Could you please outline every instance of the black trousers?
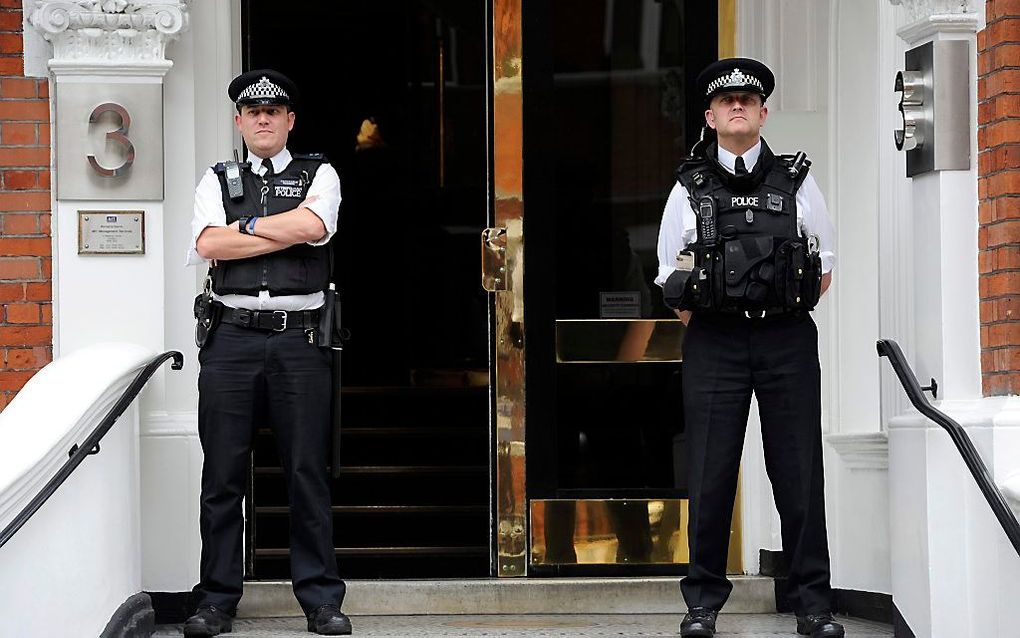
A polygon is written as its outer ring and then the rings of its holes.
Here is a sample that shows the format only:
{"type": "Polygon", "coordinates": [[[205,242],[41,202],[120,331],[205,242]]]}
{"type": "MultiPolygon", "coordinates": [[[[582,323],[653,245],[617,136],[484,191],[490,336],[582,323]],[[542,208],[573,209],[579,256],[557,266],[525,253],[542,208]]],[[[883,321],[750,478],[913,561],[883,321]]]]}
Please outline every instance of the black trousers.
{"type": "Polygon", "coordinates": [[[243,565],[243,504],[254,435],[257,428],[268,424],[274,434],[286,481],[290,507],[290,560],[294,592],[306,614],[323,604],[341,604],[346,585],[339,579],[333,543],[328,468],[330,452],[330,352],[308,343],[303,330],[291,329],[278,332],[247,329],[222,323],[200,352],[199,399],[199,433],[204,455],[201,491],[200,526],[202,542],[200,583],[193,590],[197,605],[213,605],[232,613],[242,595],[243,565]]]}
{"type": "Polygon", "coordinates": [[[761,420],[765,464],[780,517],[783,549],[790,566],[790,603],[798,615],[829,611],[831,602],[829,561],[825,520],[820,413],[820,378],[816,326],[808,313],[753,319],[742,316],[694,313],[683,344],[683,389],[685,420],[690,448],[689,501],[689,570],[680,587],[688,607],[707,607],[719,611],[726,601],[733,586],[725,577],[729,535],[741,454],[752,393],[757,397],[761,420]]]}

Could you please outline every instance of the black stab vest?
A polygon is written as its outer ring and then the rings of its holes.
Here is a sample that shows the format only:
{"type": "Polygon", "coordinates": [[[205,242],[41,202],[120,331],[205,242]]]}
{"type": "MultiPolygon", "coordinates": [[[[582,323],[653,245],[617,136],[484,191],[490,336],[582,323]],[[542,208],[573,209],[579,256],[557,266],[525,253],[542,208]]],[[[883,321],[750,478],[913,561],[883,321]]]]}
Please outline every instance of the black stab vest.
{"type": "Polygon", "coordinates": [[[734,176],[717,162],[717,145],[709,145],[702,155],[686,158],[677,171],[677,179],[686,189],[698,221],[697,241],[687,248],[694,253],[694,269],[686,282],[680,305],[682,309],[724,312],[811,310],[820,297],[821,264],[817,250],[809,251],[807,239],[801,236],[797,218],[796,193],[807,174],[808,161],[798,171],[794,166],[794,155],[775,156],[763,140],[761,153],[754,170],[746,176],[734,176]],[[713,221],[715,238],[711,239],[713,221]]]}
{"type": "MultiPolygon", "coordinates": [[[[258,295],[261,290],[267,290],[271,296],[309,294],[324,290],[328,285],[330,274],[329,246],[313,246],[301,243],[273,253],[241,259],[219,261],[211,270],[213,291],[220,294],[258,295]]],[[[283,171],[264,180],[251,170],[250,163],[240,164],[243,187],[243,197],[232,201],[227,192],[225,163],[216,164],[213,169],[219,180],[227,224],[232,223],[245,216],[269,216],[294,209],[304,200],[317,170],[326,160],[322,154],[294,154],[291,161],[283,171]]]]}

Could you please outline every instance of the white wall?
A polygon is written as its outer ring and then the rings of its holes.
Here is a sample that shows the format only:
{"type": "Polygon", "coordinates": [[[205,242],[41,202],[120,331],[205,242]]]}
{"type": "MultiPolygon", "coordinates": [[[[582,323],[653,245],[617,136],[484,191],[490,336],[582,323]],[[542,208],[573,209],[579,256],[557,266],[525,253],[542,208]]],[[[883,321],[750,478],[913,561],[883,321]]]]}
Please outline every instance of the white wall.
{"type": "MultiPolygon", "coordinates": [[[[100,454],[87,458],[0,552],[0,638],[61,635],[98,636],[119,606],[141,590],[138,423],[137,401],[125,412],[102,441],[100,454]]],[[[136,372],[155,353],[131,344],[96,345],[55,361],[37,374],[0,416],[0,433],[6,444],[0,455],[0,526],[4,528],[65,462],[71,445],[85,440],[134,377],[136,372]]]]}
{"type": "MultiPolygon", "coordinates": [[[[878,158],[882,143],[891,146],[891,128],[884,131],[881,106],[885,92],[891,93],[892,75],[881,65],[887,54],[879,34],[885,11],[881,3],[804,0],[759,0],[738,3],[738,55],[761,59],[775,71],[778,87],[768,101],[770,114],[763,134],[775,151],[804,150],[813,161],[812,171],[826,199],[838,238],[834,284],[813,314],[819,329],[819,349],[822,368],[823,428],[828,442],[838,441],[839,447],[825,446],[827,516],[834,587],[879,592],[890,592],[885,436],[881,433],[880,365],[873,346],[880,333],[880,231],[883,205],[880,174],[885,167],[878,158]],[[862,512],[868,512],[866,533],[860,529],[862,512]]],[[[755,410],[749,425],[742,473],[745,571],[757,573],[759,548],[781,549],[780,528],[762,458],[760,427],[755,410]]]]}
{"type": "Polygon", "coordinates": [[[161,325],[167,347],[183,351],[188,362],[184,371],[167,378],[163,395],[146,403],[141,422],[143,562],[143,586],[146,591],[187,591],[199,580],[199,502],[202,453],[197,433],[198,369],[192,305],[206,271],[202,268],[184,266],[186,250],[191,240],[190,224],[196,183],[210,164],[229,158],[236,144],[232,105],[226,95],[226,86],[240,68],[240,3],[233,1],[190,3],[191,27],[167,51],[174,64],[165,79],[164,104],[166,164],[162,262],[164,289],[161,325]]]}

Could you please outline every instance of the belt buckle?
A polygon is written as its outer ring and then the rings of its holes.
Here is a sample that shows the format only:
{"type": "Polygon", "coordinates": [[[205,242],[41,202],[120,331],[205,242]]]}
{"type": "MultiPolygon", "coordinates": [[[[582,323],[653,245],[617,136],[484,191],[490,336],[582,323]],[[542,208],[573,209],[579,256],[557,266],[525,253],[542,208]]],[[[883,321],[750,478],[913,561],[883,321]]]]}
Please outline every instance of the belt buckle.
{"type": "Polygon", "coordinates": [[[745,310],[745,317],[752,319],[763,319],[766,315],[766,310],[753,311],[745,310]]]}
{"type": "Polygon", "coordinates": [[[237,321],[244,327],[249,327],[252,325],[253,313],[250,311],[242,309],[236,309],[234,312],[234,316],[237,321]]]}
{"type": "Polygon", "coordinates": [[[283,323],[278,327],[274,326],[272,330],[277,332],[285,330],[287,328],[288,318],[288,312],[280,310],[274,310],[273,313],[274,321],[278,319],[283,323]]]}

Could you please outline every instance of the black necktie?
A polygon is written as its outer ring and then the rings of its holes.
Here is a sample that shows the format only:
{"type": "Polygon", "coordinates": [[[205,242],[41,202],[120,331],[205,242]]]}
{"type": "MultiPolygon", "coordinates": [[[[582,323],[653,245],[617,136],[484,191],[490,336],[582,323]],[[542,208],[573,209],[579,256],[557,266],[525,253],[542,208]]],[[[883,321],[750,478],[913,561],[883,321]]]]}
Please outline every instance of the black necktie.
{"type": "Polygon", "coordinates": [[[738,156],[735,161],[735,168],[734,172],[736,176],[744,176],[748,174],[743,158],[740,156],[738,156]]]}
{"type": "Polygon", "coordinates": [[[265,170],[262,177],[269,177],[273,175],[273,165],[270,159],[267,158],[262,160],[262,165],[265,170]]]}

